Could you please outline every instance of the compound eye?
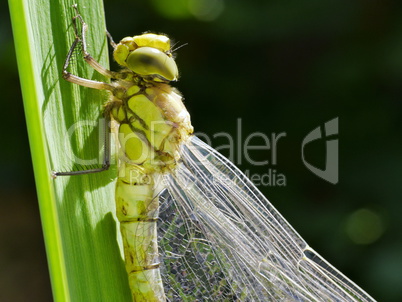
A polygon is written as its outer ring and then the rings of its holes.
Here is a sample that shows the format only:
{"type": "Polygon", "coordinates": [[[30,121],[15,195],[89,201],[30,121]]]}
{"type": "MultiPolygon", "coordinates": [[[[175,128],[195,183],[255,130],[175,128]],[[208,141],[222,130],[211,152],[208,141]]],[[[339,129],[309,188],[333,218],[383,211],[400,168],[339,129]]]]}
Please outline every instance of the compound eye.
{"type": "Polygon", "coordinates": [[[169,56],[165,53],[157,49],[150,47],[141,47],[131,52],[126,61],[127,66],[135,73],[141,76],[158,76],[158,77],[168,81],[172,81],[177,80],[178,76],[178,71],[177,66],[173,58],[169,56]]]}

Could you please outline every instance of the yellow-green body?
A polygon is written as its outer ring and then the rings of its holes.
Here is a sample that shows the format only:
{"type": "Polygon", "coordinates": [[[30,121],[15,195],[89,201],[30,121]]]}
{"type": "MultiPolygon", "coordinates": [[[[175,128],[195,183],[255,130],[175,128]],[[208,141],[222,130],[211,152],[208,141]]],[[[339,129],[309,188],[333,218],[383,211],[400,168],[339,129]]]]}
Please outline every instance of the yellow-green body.
{"type": "MultiPolygon", "coordinates": [[[[112,84],[117,88],[106,107],[106,112],[111,114],[112,118],[120,124],[118,133],[120,146],[119,157],[119,172],[116,187],[116,209],[123,241],[126,268],[134,301],[166,301],[159,267],[157,232],[157,223],[159,202],[158,196],[163,189],[162,179],[161,175],[174,169],[179,158],[179,146],[191,134],[193,129],[190,122],[190,117],[182,102],[181,95],[164,80],[151,76],[141,76],[129,70],[122,70],[126,74],[124,80],[118,80],[112,84]]],[[[124,38],[117,46],[115,52],[116,60],[121,64],[122,60],[119,56],[122,51],[126,57],[124,43],[133,38],[124,38]]]]}
{"type": "MultiPolygon", "coordinates": [[[[119,159],[119,170],[116,187],[116,212],[122,235],[126,268],[133,301],[156,302],[166,301],[160,270],[157,236],[157,225],[159,202],[158,197],[163,189],[163,174],[172,172],[180,158],[179,147],[189,137],[193,130],[189,114],[183,104],[181,95],[168,84],[178,79],[178,69],[173,57],[168,36],[148,33],[137,36],[123,38],[118,44],[114,43],[109,34],[111,44],[114,49],[113,55],[117,63],[121,65],[122,70],[116,72],[105,69],[87,52],[86,37],[87,26],[79,13],[76,5],[74,5],[77,14],[73,19],[73,25],[76,37],[67,56],[63,69],[63,78],[72,83],[95,89],[104,89],[110,91],[111,96],[105,107],[106,122],[110,120],[109,116],[118,123],[119,159]],[[97,71],[106,77],[111,78],[111,83],[93,81],[72,74],[67,70],[77,45],[82,45],[83,56],[86,62],[97,71]],[[78,30],[77,22],[81,22],[81,31],[78,30]]],[[[94,173],[106,170],[110,164],[110,150],[105,146],[105,158],[102,167],[76,172],[57,172],[54,176],[94,173]]]]}

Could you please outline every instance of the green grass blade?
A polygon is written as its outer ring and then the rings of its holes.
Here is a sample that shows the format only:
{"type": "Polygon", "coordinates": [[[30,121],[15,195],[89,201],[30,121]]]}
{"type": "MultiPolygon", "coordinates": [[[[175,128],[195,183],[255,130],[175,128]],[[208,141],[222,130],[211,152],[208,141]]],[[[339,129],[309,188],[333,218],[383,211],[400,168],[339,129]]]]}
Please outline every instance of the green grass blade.
{"type": "MultiPolygon", "coordinates": [[[[130,295],[121,252],[117,243],[119,239],[114,216],[114,184],[112,180],[115,174],[114,170],[98,174],[51,179],[51,170],[66,171],[78,167],[76,157],[87,160],[99,157],[99,150],[97,121],[101,115],[102,104],[107,96],[99,91],[78,87],[61,79],[62,66],[69,47],[74,37],[71,20],[74,13],[71,7],[74,1],[18,0],[10,0],[9,2],[27,123],[45,241],[54,297],[55,301],[130,301],[130,295]]],[[[80,11],[89,26],[88,38],[89,50],[95,59],[103,65],[108,66],[107,53],[108,47],[105,37],[105,26],[102,2],[97,0],[78,1],[80,11]]],[[[78,52],[71,71],[84,77],[99,80],[105,80],[81,61],[78,52]]]]}

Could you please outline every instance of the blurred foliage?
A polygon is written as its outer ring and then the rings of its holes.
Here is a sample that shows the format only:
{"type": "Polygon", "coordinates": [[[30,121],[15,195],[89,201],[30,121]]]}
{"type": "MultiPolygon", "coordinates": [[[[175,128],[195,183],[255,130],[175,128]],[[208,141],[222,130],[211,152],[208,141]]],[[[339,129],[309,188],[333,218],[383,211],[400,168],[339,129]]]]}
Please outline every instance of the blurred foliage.
{"type": "MultiPolygon", "coordinates": [[[[379,301],[402,301],[402,260],[402,246],[400,238],[402,205],[402,187],[399,183],[402,178],[402,39],[402,3],[388,0],[382,1],[311,0],[307,1],[173,0],[132,1],[105,0],[108,29],[116,41],[125,36],[150,31],[167,33],[180,45],[189,43],[177,51],[177,61],[182,75],[176,86],[184,94],[196,131],[208,134],[216,148],[228,141],[212,137],[219,132],[230,133],[237,140],[237,119],[241,118],[243,141],[250,133],[287,133],[277,144],[277,165],[251,166],[242,158],[241,169],[250,171],[250,175],[262,175],[272,169],[286,176],[286,186],[260,186],[261,190],[300,233],[312,247],[379,301]],[[309,132],[334,117],[339,117],[339,184],[332,185],[312,174],[303,164],[301,157],[301,142],[309,132]],[[378,233],[369,240],[357,242],[351,233],[368,234],[374,231],[378,233]]],[[[0,14],[0,84],[3,102],[3,147],[1,151],[1,192],[5,195],[0,202],[1,212],[10,209],[10,205],[29,205],[34,216],[38,213],[33,200],[33,181],[14,54],[7,9],[2,3],[0,14]]],[[[317,141],[306,149],[307,161],[324,169],[325,142],[317,141]]],[[[271,160],[272,150],[254,150],[249,152],[254,160],[271,160]]],[[[23,256],[5,260],[2,247],[1,261],[19,261],[23,256]]],[[[37,246],[30,248],[42,251],[40,232],[37,246]]],[[[7,213],[18,221],[20,211],[7,213]]],[[[38,294],[37,300],[44,301],[38,294]]],[[[46,266],[41,271],[46,274],[46,266]]]]}

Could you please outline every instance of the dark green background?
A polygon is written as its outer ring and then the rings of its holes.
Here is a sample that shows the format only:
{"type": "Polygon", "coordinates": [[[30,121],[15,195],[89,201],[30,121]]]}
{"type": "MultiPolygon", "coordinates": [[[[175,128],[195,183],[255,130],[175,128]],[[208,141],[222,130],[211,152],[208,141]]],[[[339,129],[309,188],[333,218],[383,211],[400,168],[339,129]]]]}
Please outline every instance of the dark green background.
{"type": "MultiPolygon", "coordinates": [[[[108,28],[115,39],[149,30],[166,33],[180,43],[189,43],[177,52],[177,60],[182,76],[176,85],[183,94],[196,131],[206,133],[211,137],[218,132],[226,132],[236,136],[236,120],[242,118],[243,137],[255,132],[270,133],[286,132],[287,136],[279,141],[278,162],[276,166],[254,166],[243,163],[240,167],[260,176],[272,168],[286,176],[286,187],[260,186],[262,191],[312,247],[379,301],[402,301],[402,219],[402,147],[402,3],[395,1],[349,1],[343,0],[279,1],[205,1],[197,0],[105,1],[108,28]],[[303,164],[301,158],[301,142],[310,131],[335,117],[339,117],[339,184],[332,185],[314,175],[303,164]],[[355,244],[346,231],[353,213],[360,209],[368,209],[380,220],[383,230],[378,239],[368,244],[355,244]],[[188,8],[190,2],[205,2],[212,7],[212,15],[218,11],[220,2],[224,7],[214,20],[200,20],[188,8]]],[[[0,87],[2,102],[2,128],[0,203],[0,301],[52,301],[40,224],[14,51],[7,7],[2,2],[0,12],[0,87]]],[[[306,149],[308,162],[324,169],[325,142],[317,141],[306,149]]],[[[372,234],[376,220],[355,221],[363,236],[372,234]]],[[[254,160],[270,160],[271,152],[259,150],[251,153],[254,160]]],[[[215,139],[212,146],[217,147],[227,141],[215,139]]]]}

